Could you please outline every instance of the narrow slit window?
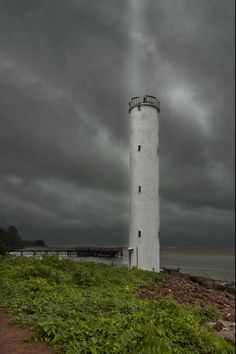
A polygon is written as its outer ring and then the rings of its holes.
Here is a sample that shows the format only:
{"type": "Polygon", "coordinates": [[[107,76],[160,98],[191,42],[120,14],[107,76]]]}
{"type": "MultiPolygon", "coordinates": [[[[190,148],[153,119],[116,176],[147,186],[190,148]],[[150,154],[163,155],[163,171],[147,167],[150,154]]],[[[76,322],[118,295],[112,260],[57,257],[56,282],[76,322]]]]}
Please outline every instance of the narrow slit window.
{"type": "Polygon", "coordinates": [[[138,187],[138,192],[141,193],[141,186],[138,187]]]}
{"type": "Polygon", "coordinates": [[[160,238],[160,232],[159,230],[158,234],[159,240],[160,238]]]}
{"type": "Polygon", "coordinates": [[[138,151],[141,151],[141,145],[138,145],[138,151]]]}
{"type": "Polygon", "coordinates": [[[139,229],[138,233],[138,237],[141,238],[141,231],[139,229]]]}

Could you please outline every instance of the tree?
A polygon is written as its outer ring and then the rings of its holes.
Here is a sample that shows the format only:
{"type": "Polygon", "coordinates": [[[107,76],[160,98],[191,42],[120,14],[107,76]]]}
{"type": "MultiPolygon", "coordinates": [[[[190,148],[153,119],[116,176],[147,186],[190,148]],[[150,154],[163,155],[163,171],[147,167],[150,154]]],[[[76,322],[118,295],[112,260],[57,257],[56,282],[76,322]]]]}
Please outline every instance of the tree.
{"type": "Polygon", "coordinates": [[[6,253],[6,249],[4,244],[2,240],[0,238],[0,255],[5,255],[6,253]]]}
{"type": "Polygon", "coordinates": [[[18,248],[22,247],[22,240],[20,235],[19,235],[17,230],[15,226],[9,226],[7,230],[1,229],[0,230],[0,239],[3,244],[5,247],[6,248],[18,248]]]}
{"type": "Polygon", "coordinates": [[[46,246],[44,241],[42,240],[22,240],[22,239],[16,227],[12,225],[11,225],[6,229],[4,229],[0,227],[0,254],[3,254],[8,249],[20,248],[27,247],[44,247],[46,246]]]}
{"type": "Polygon", "coordinates": [[[44,241],[42,240],[22,240],[23,247],[44,247],[46,246],[44,241]]]}
{"type": "Polygon", "coordinates": [[[18,233],[18,231],[16,227],[12,225],[10,225],[7,230],[8,233],[9,231],[9,233],[17,235],[18,233]]]}
{"type": "Polygon", "coordinates": [[[45,246],[45,242],[42,240],[35,240],[34,242],[35,246],[40,246],[44,247],[45,246]]]}

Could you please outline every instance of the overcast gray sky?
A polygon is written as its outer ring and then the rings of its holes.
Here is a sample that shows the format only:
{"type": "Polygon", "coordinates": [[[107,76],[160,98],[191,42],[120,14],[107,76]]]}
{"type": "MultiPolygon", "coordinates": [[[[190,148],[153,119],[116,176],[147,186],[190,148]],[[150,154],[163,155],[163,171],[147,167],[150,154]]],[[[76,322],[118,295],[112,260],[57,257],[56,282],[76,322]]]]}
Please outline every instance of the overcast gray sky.
{"type": "Polygon", "coordinates": [[[148,93],[157,95],[161,102],[160,128],[161,184],[161,241],[163,246],[233,246],[234,228],[234,63],[234,44],[235,0],[66,0],[0,0],[0,225],[5,226],[12,224],[18,228],[24,238],[43,238],[50,244],[91,244],[124,245],[128,243],[129,143],[129,128],[128,103],[131,96],[148,93]]]}

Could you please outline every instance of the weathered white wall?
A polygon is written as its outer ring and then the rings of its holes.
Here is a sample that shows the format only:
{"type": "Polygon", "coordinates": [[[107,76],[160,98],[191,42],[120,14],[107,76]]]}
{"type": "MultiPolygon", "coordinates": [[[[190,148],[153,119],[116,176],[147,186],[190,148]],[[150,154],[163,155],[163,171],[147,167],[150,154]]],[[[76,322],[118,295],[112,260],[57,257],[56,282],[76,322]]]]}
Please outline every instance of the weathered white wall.
{"type": "Polygon", "coordinates": [[[131,267],[137,267],[142,269],[160,271],[160,257],[159,234],[160,227],[159,198],[159,133],[158,111],[155,107],[149,106],[141,106],[141,110],[136,107],[132,108],[130,112],[130,205],[130,220],[129,243],[129,248],[133,248],[133,251],[130,250],[130,255],[131,267]],[[141,145],[141,151],[138,151],[138,145],[141,145]],[[141,186],[141,194],[137,189],[141,186]],[[138,236],[139,229],[141,232],[141,237],[138,236]]]}

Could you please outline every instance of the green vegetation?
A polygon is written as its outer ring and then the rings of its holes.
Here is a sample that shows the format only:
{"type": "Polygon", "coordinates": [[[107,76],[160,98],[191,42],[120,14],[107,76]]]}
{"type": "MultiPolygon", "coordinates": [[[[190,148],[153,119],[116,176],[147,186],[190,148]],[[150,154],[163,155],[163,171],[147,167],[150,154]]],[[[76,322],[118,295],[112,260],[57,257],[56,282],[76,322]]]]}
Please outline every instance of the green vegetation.
{"type": "Polygon", "coordinates": [[[14,226],[10,226],[6,229],[0,227],[0,255],[5,255],[7,249],[10,248],[21,248],[35,246],[45,246],[45,244],[43,240],[23,240],[18,232],[17,228],[14,226]]]}
{"type": "Polygon", "coordinates": [[[170,298],[164,298],[158,301],[139,300],[135,295],[134,288],[166,280],[163,275],[134,269],[118,268],[92,263],[73,262],[67,259],[61,260],[54,256],[46,257],[42,260],[23,258],[1,257],[0,262],[0,286],[1,290],[0,305],[15,315],[16,323],[33,325],[35,337],[30,340],[42,339],[53,346],[59,353],[76,354],[82,353],[103,354],[115,353],[122,354],[175,354],[223,354],[234,353],[234,348],[223,340],[214,336],[202,323],[215,316],[215,311],[180,305],[170,298]]]}

